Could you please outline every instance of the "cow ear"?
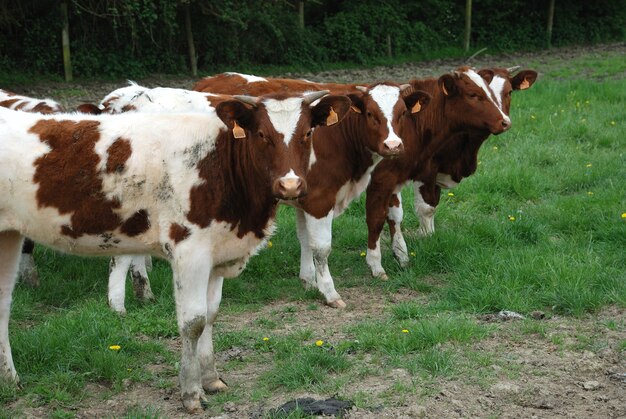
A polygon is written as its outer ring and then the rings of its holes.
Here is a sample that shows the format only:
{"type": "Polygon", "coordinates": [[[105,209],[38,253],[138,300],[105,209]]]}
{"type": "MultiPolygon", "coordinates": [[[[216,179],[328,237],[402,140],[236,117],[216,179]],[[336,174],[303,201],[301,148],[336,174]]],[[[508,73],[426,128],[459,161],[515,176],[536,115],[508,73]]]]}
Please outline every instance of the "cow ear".
{"type": "Polygon", "coordinates": [[[347,114],[350,108],[351,102],[349,98],[345,96],[333,95],[322,97],[316,105],[311,107],[312,117],[312,126],[323,125],[329,126],[340,122],[347,114]]]}
{"type": "Polygon", "coordinates": [[[249,130],[253,128],[254,115],[254,111],[238,100],[228,100],[217,105],[216,112],[219,118],[225,123],[229,130],[232,130],[233,136],[236,138],[245,138],[246,134],[245,130],[249,130]]]}
{"type": "Polygon", "coordinates": [[[511,83],[514,90],[524,90],[529,88],[536,81],[537,77],[537,72],[532,70],[523,70],[511,79],[511,83]]]}
{"type": "Polygon", "coordinates": [[[411,114],[419,113],[424,107],[428,105],[431,99],[431,95],[426,92],[419,90],[413,92],[404,98],[405,103],[411,114]]]}
{"type": "Polygon", "coordinates": [[[494,74],[493,70],[489,69],[482,69],[478,71],[478,74],[488,83],[486,84],[490,84],[495,74],[494,74]]]}
{"type": "Polygon", "coordinates": [[[444,95],[452,97],[458,93],[458,90],[456,85],[456,81],[454,76],[450,74],[444,74],[439,78],[438,82],[439,88],[443,91],[444,95]]]}
{"type": "Polygon", "coordinates": [[[97,106],[93,104],[88,103],[84,103],[84,104],[79,105],[76,109],[77,112],[85,114],[90,114],[97,115],[102,113],[102,110],[97,106]]]}
{"type": "Polygon", "coordinates": [[[365,104],[362,98],[363,94],[358,94],[352,93],[347,95],[349,98],[351,102],[351,107],[352,111],[353,111],[360,114],[364,114],[366,110],[365,108],[365,104]]]}

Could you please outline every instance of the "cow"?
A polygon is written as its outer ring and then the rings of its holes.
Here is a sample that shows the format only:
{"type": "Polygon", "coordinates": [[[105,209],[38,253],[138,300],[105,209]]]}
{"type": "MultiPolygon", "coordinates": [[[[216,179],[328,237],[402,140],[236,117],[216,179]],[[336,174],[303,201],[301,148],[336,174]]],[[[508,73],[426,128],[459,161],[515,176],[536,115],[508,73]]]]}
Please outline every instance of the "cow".
{"type": "MultiPolygon", "coordinates": [[[[185,112],[189,111],[212,112],[212,102],[224,99],[218,95],[174,88],[162,87],[150,88],[140,85],[130,80],[128,85],[117,89],[106,95],[98,105],[86,103],[80,105],[76,108],[80,113],[99,114],[116,114],[135,111],[142,112],[185,112]]],[[[148,276],[151,266],[151,259],[149,255],[125,255],[112,257],[109,266],[108,299],[110,308],[121,315],[126,314],[125,301],[125,282],[128,272],[132,281],[133,289],[136,298],[142,301],[152,300],[154,297],[148,276]]]]}
{"type": "MultiPolygon", "coordinates": [[[[399,192],[407,183],[416,182],[415,208],[421,219],[421,232],[428,233],[432,228],[432,215],[441,187],[451,187],[476,170],[476,159],[479,147],[490,134],[497,135],[509,129],[511,124],[508,112],[510,89],[502,78],[506,77],[501,70],[485,69],[479,72],[467,67],[461,67],[452,73],[443,75],[438,79],[412,80],[411,85],[416,89],[425,90],[433,96],[429,108],[418,116],[417,137],[419,144],[406,144],[406,153],[393,161],[382,162],[373,173],[367,192],[366,205],[366,218],[368,226],[368,246],[366,259],[373,276],[384,280],[388,278],[381,263],[380,235],[386,219],[389,225],[393,252],[403,266],[408,263],[408,254],[405,242],[398,227],[403,215],[399,192]],[[491,84],[498,89],[499,95],[494,94],[491,84]]],[[[519,86],[531,84],[536,76],[535,72],[522,72],[514,83],[520,82],[519,86]]]]}
{"type": "MultiPolygon", "coordinates": [[[[481,146],[489,136],[489,132],[482,130],[470,130],[460,133],[449,139],[444,147],[438,151],[433,157],[438,172],[435,183],[426,184],[422,181],[413,182],[415,202],[415,209],[420,221],[418,235],[427,236],[434,233],[434,214],[439,201],[441,188],[452,189],[465,178],[471,175],[476,171],[478,164],[478,153],[481,146]]],[[[533,70],[524,70],[513,76],[517,68],[499,68],[483,69],[477,72],[490,80],[489,86],[493,92],[495,100],[505,114],[509,117],[512,91],[529,89],[537,79],[537,72],[533,70]],[[492,77],[489,72],[494,72],[492,77]]],[[[393,241],[400,243],[404,242],[401,231],[400,224],[403,217],[401,207],[401,195],[394,195],[390,201],[400,204],[389,209],[388,223],[395,223],[393,241]]],[[[396,256],[402,265],[408,263],[405,252],[399,251],[396,256]]],[[[406,245],[401,244],[393,249],[406,249],[406,245]]],[[[428,180],[428,176],[424,176],[424,180],[428,180]]]]}
{"type": "Polygon", "coordinates": [[[305,179],[311,153],[312,126],[338,123],[349,110],[350,100],[343,96],[324,96],[327,91],[301,96],[271,95],[259,98],[235,97],[215,103],[214,112],[176,113],[128,113],[117,115],[60,114],[48,116],[0,109],[0,377],[16,382],[18,378],[13,362],[8,335],[10,306],[23,237],[28,236],[40,243],[65,252],[82,255],[149,254],[166,259],[172,265],[177,321],[182,344],[179,379],[182,402],[188,412],[200,411],[203,394],[227,388],[216,370],[212,339],[212,331],[221,298],[223,278],[236,277],[273,232],[278,201],[298,199],[308,191],[305,179]]]}
{"type": "Polygon", "coordinates": [[[53,114],[62,112],[63,108],[59,103],[51,99],[40,99],[19,95],[6,90],[0,89],[0,107],[3,107],[14,110],[19,110],[29,112],[34,112],[44,114],[53,114]]]}
{"type": "MultiPolygon", "coordinates": [[[[0,106],[9,109],[46,114],[53,114],[62,112],[63,108],[59,103],[51,99],[40,99],[19,95],[6,90],[0,89],[0,106]]],[[[30,286],[35,287],[39,286],[39,277],[33,257],[34,244],[30,239],[26,239],[23,246],[21,260],[20,258],[19,277],[30,286]]]]}
{"type": "MultiPolygon", "coordinates": [[[[412,126],[414,117],[428,104],[430,96],[421,90],[389,82],[374,84],[366,88],[361,86],[305,82],[306,91],[328,89],[335,93],[347,93],[352,101],[352,111],[336,129],[318,128],[314,133],[311,167],[306,179],[309,189],[308,195],[287,203],[296,208],[297,234],[301,245],[300,278],[307,288],[315,287],[324,295],[326,304],[335,308],[344,308],[346,304],[336,290],[328,265],[328,258],[331,250],[333,218],[339,216],[355,198],[359,197],[368,185],[371,173],[384,157],[397,158],[403,153],[395,150],[404,138],[405,126],[412,126]]],[[[241,93],[254,94],[270,90],[267,85],[280,85],[279,91],[285,91],[292,81],[285,79],[261,79],[232,73],[203,79],[194,86],[218,93],[241,93]],[[241,79],[253,80],[242,88],[241,79]],[[224,81],[232,77],[236,82],[231,85],[224,81]]],[[[296,91],[302,87],[303,81],[294,80],[291,90],[296,91]]]]}

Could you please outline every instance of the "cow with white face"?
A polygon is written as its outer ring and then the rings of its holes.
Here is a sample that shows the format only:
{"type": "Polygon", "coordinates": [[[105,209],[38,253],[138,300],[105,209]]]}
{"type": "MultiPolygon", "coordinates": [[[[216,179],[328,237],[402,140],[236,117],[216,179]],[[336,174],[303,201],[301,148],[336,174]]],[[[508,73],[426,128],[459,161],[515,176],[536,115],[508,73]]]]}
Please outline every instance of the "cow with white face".
{"type": "MultiPolygon", "coordinates": [[[[478,164],[478,153],[481,146],[491,134],[489,130],[468,126],[466,130],[462,130],[450,136],[440,148],[434,153],[428,166],[428,170],[422,171],[413,183],[415,204],[415,209],[420,221],[419,234],[423,236],[434,234],[434,217],[436,208],[439,202],[441,189],[453,188],[459,184],[461,180],[471,175],[476,171],[478,164]]],[[[517,72],[518,67],[513,68],[495,68],[483,69],[478,72],[488,84],[492,99],[504,114],[509,118],[511,101],[513,91],[525,90],[531,87],[537,79],[537,72],[533,70],[525,70],[517,72]]],[[[403,215],[401,196],[398,192],[392,196],[387,219],[391,231],[394,255],[403,267],[408,263],[408,258],[405,241],[400,228],[403,215]]]]}
{"type": "Polygon", "coordinates": [[[374,84],[366,87],[355,85],[344,85],[329,83],[316,83],[300,80],[278,79],[263,79],[232,73],[204,78],[194,87],[214,92],[235,94],[243,92],[253,94],[275,90],[279,91],[305,89],[309,91],[327,89],[335,93],[347,94],[352,102],[352,111],[336,129],[321,127],[315,130],[314,135],[311,169],[306,178],[309,190],[307,195],[289,204],[296,208],[298,236],[301,246],[300,278],[307,287],[315,287],[323,294],[329,307],[342,308],[346,305],[335,288],[328,264],[332,241],[332,220],[343,212],[352,201],[360,196],[367,187],[372,173],[380,162],[403,156],[406,130],[415,123],[414,119],[428,104],[431,95],[409,85],[404,85],[388,82],[374,84]]]}
{"type": "Polygon", "coordinates": [[[307,192],[306,177],[311,153],[311,127],[340,119],[349,111],[350,100],[342,96],[328,96],[310,105],[326,93],[321,92],[313,96],[271,96],[260,98],[229,98],[215,104],[214,112],[174,114],[158,113],[132,113],[91,116],[77,114],[39,115],[0,109],[0,377],[12,381],[18,380],[12,357],[8,330],[10,306],[22,242],[25,235],[51,248],[79,255],[101,255],[150,254],[168,260],[172,266],[177,319],[182,345],[179,377],[182,402],[189,413],[200,411],[204,393],[226,388],[216,371],[212,340],[212,330],[220,302],[223,277],[236,277],[273,231],[278,200],[298,198],[307,192]]]}

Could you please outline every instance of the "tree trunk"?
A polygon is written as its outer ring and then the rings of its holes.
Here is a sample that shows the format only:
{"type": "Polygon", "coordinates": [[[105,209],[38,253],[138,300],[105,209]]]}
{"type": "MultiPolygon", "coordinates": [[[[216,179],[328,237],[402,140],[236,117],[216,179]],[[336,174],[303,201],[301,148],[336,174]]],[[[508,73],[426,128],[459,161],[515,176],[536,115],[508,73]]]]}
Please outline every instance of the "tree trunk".
{"type": "Polygon", "coordinates": [[[197,76],[198,73],[197,68],[197,61],[192,29],[190,11],[190,5],[188,1],[183,4],[185,15],[185,24],[186,34],[188,46],[189,59],[191,72],[193,76],[197,76]]]}
{"type": "Polygon", "coordinates": [[[63,60],[64,66],[65,80],[69,82],[73,80],[71,58],[70,52],[69,31],[69,25],[68,10],[67,1],[63,1],[61,4],[62,24],[62,40],[63,60]]]}
{"type": "Polygon", "coordinates": [[[304,0],[300,0],[299,2],[298,0],[298,15],[299,21],[298,21],[300,29],[304,29],[304,0]]]}
{"type": "Polygon", "coordinates": [[[472,0],[466,0],[465,24],[464,39],[464,51],[469,52],[470,45],[471,27],[471,18],[472,4],[472,0]]]}
{"type": "Polygon", "coordinates": [[[555,4],[555,0],[550,0],[548,12],[548,16],[546,32],[547,48],[551,48],[551,41],[552,35],[553,21],[555,4]]]}

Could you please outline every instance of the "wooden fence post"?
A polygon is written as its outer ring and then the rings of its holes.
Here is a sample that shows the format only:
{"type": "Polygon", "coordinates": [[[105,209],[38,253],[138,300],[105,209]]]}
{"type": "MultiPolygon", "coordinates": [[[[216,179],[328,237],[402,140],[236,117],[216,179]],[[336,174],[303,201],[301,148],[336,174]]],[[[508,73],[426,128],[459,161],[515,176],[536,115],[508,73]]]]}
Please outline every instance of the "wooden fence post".
{"type": "Polygon", "coordinates": [[[470,45],[471,27],[472,0],[466,0],[465,22],[464,45],[464,51],[469,52],[470,45]]]}
{"type": "Polygon", "coordinates": [[[194,77],[198,75],[197,64],[197,60],[194,41],[191,22],[190,9],[190,0],[183,3],[185,15],[185,25],[187,42],[188,46],[188,50],[190,65],[191,72],[194,77]]]}
{"type": "Polygon", "coordinates": [[[546,32],[547,42],[547,48],[551,48],[551,42],[553,23],[554,12],[555,4],[555,0],[550,0],[548,12],[548,16],[546,32]]]}
{"type": "Polygon", "coordinates": [[[67,1],[62,1],[61,4],[62,21],[63,25],[62,30],[62,38],[63,60],[64,66],[65,80],[69,82],[73,80],[71,58],[70,52],[69,31],[69,22],[67,1]]]}

